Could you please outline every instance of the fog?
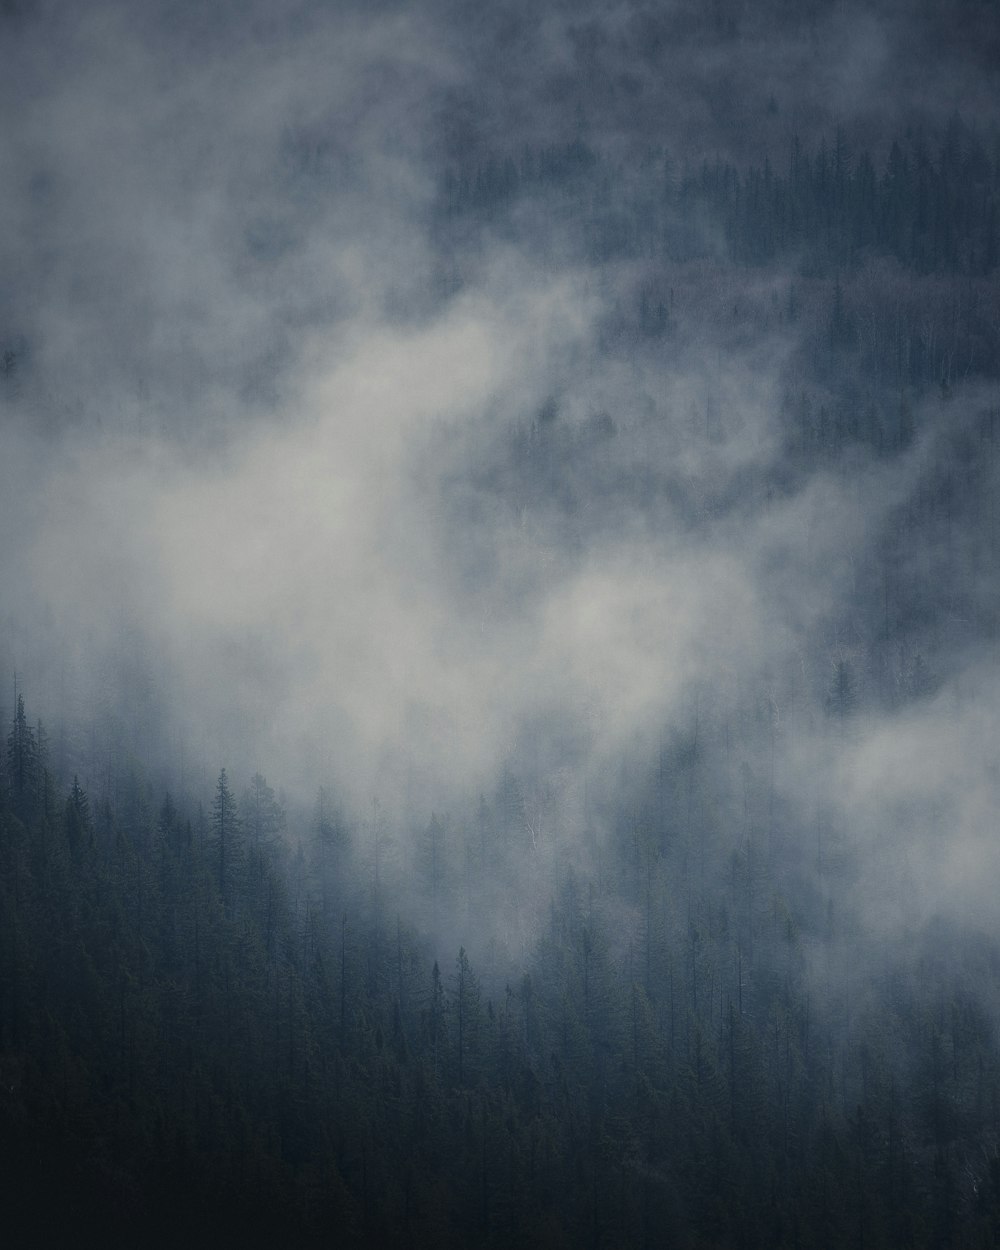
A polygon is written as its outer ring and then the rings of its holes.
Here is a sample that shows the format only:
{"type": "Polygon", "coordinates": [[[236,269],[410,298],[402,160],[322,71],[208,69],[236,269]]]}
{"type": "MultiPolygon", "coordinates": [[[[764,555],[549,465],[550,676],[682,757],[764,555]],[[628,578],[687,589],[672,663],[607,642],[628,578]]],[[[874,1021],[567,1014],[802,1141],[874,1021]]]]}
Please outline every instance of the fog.
{"type": "Polygon", "coordinates": [[[988,0],[767,3],[302,2],[231,4],[18,0],[0,7],[0,684],[0,1159],[16,1204],[60,1245],[92,1223],[107,1242],[225,1244],[702,1246],[988,1246],[1000,1224],[1000,1089],[997,447],[1000,394],[1000,24],[988,0]]]}
{"type": "MultiPolygon", "coordinates": [[[[948,452],[938,413],[970,427],[996,396],[973,379],[920,400],[914,443],[888,460],[862,450],[792,470],[781,411],[826,309],[814,301],[796,321],[779,314],[797,281],[794,255],[767,270],[722,273],[708,261],[653,262],[588,254],[566,191],[541,188],[479,218],[442,208],[443,186],[490,154],[582,140],[620,171],[646,150],[685,160],[784,158],[792,135],[833,144],[836,127],[883,154],[898,125],[942,125],[957,107],[972,124],[990,126],[995,69],[954,42],[928,77],[933,19],[818,5],[782,23],[722,8],[710,22],[685,5],[467,14],[462,6],[264,6],[248,11],[57,4],[13,7],[2,20],[12,68],[4,83],[1,332],[10,357],[4,380],[0,571],[4,594],[4,668],[46,719],[69,721],[73,762],[97,788],[114,721],[144,766],[208,786],[217,766],[265,771],[303,801],[329,782],[359,811],[375,796],[404,823],[493,788],[508,765],[558,780],[569,811],[586,782],[689,725],[697,707],[714,705],[718,733],[763,698],[781,722],[770,748],[789,826],[830,804],[861,843],[906,843],[909,906],[990,915],[988,825],[996,794],[987,741],[995,683],[984,623],[995,609],[995,570],[983,561],[981,528],[898,538],[898,519],[948,452]],[[646,283],[676,328],[666,339],[644,339],[628,320],[646,283]],[[824,708],[835,666],[851,661],[857,706],[834,726],[824,708]],[[889,690],[920,651],[932,690],[915,704],[889,690]],[[868,669],[876,614],[893,618],[881,673],[868,669]]],[[[697,233],[721,250],[721,224],[705,214],[697,233]]]]}

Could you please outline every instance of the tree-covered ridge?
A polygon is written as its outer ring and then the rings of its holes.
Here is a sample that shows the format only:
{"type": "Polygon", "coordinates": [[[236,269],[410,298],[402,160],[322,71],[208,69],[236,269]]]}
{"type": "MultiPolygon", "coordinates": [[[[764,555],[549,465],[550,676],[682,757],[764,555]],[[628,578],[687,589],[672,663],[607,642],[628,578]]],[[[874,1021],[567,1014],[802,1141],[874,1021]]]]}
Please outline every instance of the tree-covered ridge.
{"type": "Polygon", "coordinates": [[[997,562],[1000,392],[1000,30],[996,0],[669,0],[344,2],[226,5],[10,0],[0,11],[6,51],[0,193],[0,1225],[13,1245],[454,1247],[724,1250],[985,1250],[1000,1243],[1000,566],[997,562]]]}
{"type": "Polygon", "coordinates": [[[938,135],[915,129],[887,141],[882,157],[849,144],[840,130],[811,150],[794,136],[760,163],[742,166],[722,157],[680,162],[655,147],[623,157],[580,140],[507,154],[482,153],[452,167],[441,183],[438,227],[444,252],[471,246],[483,235],[528,242],[548,264],[572,259],[593,266],[616,265],[634,274],[609,321],[605,341],[610,347],[663,346],[675,353],[712,337],[737,346],[778,334],[801,344],[795,372],[837,385],[851,372],[875,387],[950,385],[969,376],[995,376],[999,354],[996,271],[1000,250],[1000,154],[995,133],[983,133],[955,116],[938,135]]]}
{"type": "MultiPolygon", "coordinates": [[[[649,776],[633,776],[611,800],[621,815],[592,872],[556,871],[547,910],[525,950],[435,953],[435,922],[467,912],[474,938],[483,860],[508,889],[541,865],[523,782],[513,775],[471,807],[469,825],[433,815],[416,841],[411,864],[389,872],[382,812],[352,822],[321,792],[312,819],[297,829],[260,773],[236,799],[228,772],[220,773],[210,808],[163,794],[133,772],[110,798],[92,802],[77,778],[58,788],[20,699],[7,740],[0,827],[0,1137],[10,1217],[21,1216],[43,1245],[98,1226],[111,1243],[230,1244],[464,1245],[897,1246],[994,1245],[1000,1218],[1000,1053],[990,1001],[997,1001],[996,939],[935,924],[915,936],[911,951],[881,959],[851,906],[852,849],[830,829],[804,863],[767,794],[768,778],[742,765],[742,828],[733,837],[713,773],[726,746],[706,729],[665,749],[649,776]]],[[[846,676],[831,685],[831,727],[849,713],[846,676]]]]}
{"type": "Polygon", "coordinates": [[[725,158],[676,162],[668,152],[651,147],[643,156],[624,159],[597,151],[582,139],[504,156],[491,155],[451,169],[443,182],[442,207],[450,214],[472,213],[487,220],[513,210],[521,197],[551,204],[554,213],[574,219],[591,258],[597,261],[643,257],[682,261],[718,253],[722,242],[729,262],[765,266],[790,257],[804,273],[830,273],[855,266],[874,256],[888,255],[915,271],[985,276],[993,272],[1000,257],[1000,150],[996,134],[984,135],[955,115],[937,140],[918,130],[894,137],[881,161],[866,149],[851,150],[842,130],[811,151],[793,134],[783,152],[742,168],[725,158]]]}

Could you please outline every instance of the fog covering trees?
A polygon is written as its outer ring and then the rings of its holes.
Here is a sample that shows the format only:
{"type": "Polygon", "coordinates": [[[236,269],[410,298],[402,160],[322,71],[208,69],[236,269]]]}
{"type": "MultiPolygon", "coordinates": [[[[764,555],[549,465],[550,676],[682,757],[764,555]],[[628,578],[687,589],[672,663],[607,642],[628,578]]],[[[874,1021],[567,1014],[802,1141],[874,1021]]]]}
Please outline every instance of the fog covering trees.
{"type": "Polygon", "coordinates": [[[11,1208],[44,1244],[91,1232],[115,1242],[392,1245],[983,1246],[1000,1238],[997,556],[1000,162],[996,17],[991,5],[492,5],[427,0],[418,6],[29,4],[4,8],[0,350],[0,717],[0,1151],[11,1208]]]}

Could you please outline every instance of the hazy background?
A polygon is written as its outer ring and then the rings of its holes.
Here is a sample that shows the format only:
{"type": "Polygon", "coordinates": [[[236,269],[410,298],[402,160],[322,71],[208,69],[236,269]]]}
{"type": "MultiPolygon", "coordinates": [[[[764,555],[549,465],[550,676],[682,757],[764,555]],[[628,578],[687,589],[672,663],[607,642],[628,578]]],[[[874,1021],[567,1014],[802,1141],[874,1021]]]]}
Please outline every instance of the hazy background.
{"type": "MultiPolygon", "coordinates": [[[[707,216],[697,227],[708,261],[597,255],[575,215],[575,191],[542,186],[499,211],[459,212],[447,190],[487,161],[582,142],[605,163],[608,196],[637,180],[644,161],[680,176],[687,162],[786,160],[793,141],[869,147],[880,170],[893,136],[923,127],[935,142],[956,110],[995,148],[998,50],[995,6],[797,4],[476,6],[443,2],[414,5],[9,4],[3,8],[0,161],[0,587],[0,648],[8,719],[15,679],[37,715],[62,724],[62,764],[98,793],[123,742],[143,767],[208,793],[219,765],[241,776],[259,768],[305,803],[325,783],[362,811],[374,795],[402,827],[444,807],[461,813],[512,769],[522,778],[530,837],[556,855],[581,853],[623,766],[641,772],[683,737],[704,743],[734,843],[754,829],[811,877],[816,827],[839,829],[866,867],[842,889],[873,924],[893,930],[942,911],[996,921],[996,586],[993,461],[960,445],[997,402],[995,385],[956,373],[946,390],[909,395],[917,437],[892,458],[856,449],[833,461],[792,464],[784,417],[802,386],[801,356],[827,312],[810,303],[797,321],[781,312],[810,281],[788,260],[720,276],[721,225],[707,216]],[[971,510],[914,531],[906,519],[944,464],[967,474],[971,510]],[[628,320],[647,283],[677,331],[645,339],[628,320]],[[832,714],[838,667],[849,673],[850,697],[832,714]]],[[[811,404],[833,403],[839,382],[809,378],[811,404]]]]}

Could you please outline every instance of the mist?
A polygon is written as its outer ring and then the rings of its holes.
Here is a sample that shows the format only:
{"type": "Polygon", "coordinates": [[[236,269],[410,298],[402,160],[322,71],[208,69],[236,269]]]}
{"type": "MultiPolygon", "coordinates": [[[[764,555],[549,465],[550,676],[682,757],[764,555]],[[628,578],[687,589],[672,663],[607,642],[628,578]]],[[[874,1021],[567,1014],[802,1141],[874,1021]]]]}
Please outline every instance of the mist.
{"type": "MultiPolygon", "coordinates": [[[[114,6],[54,7],[16,9],[4,21],[19,67],[9,81],[5,203],[3,584],[10,588],[5,664],[47,718],[117,719],[147,768],[174,770],[179,741],[210,783],[213,762],[263,768],[303,800],[331,782],[358,811],[376,796],[390,811],[442,809],[489,788],[514,760],[538,778],[594,775],[689,720],[703,690],[734,719],[747,699],[768,699],[786,727],[774,748],[796,806],[903,752],[923,778],[940,749],[887,694],[891,674],[866,672],[863,582],[883,560],[883,616],[893,595],[937,583],[899,647],[921,657],[973,722],[988,711],[976,638],[993,606],[993,581],[960,536],[884,551],[888,533],[943,450],[932,399],[907,450],[888,459],[864,452],[792,470],[781,408],[827,315],[795,273],[796,259],[745,275],[720,268],[721,224],[708,213],[664,230],[695,231],[695,255],[644,261],[605,245],[577,182],[538,184],[475,215],[445,190],[485,153],[585,142],[588,162],[666,151],[666,179],[693,152],[752,160],[800,126],[805,143],[836,126],[884,151],[895,126],[964,109],[977,126],[992,71],[971,63],[916,105],[909,92],[920,61],[901,15],[818,11],[782,26],[719,16],[716,30],[687,10],[496,16],[495,29],[443,8],[368,13],[303,6],[243,21],[114,6]],[[816,721],[834,665],[856,659],[861,747],[828,751],[829,725],[816,721]],[[718,106],[720,82],[761,106],[752,130],[718,106]],[[784,315],[799,281],[804,313],[784,315]]],[[[950,429],[995,401],[971,379],[948,398],[950,429]]],[[[957,779],[941,772],[929,805],[952,807],[957,779]]],[[[106,763],[77,747],[77,760],[94,785],[106,763]]],[[[840,383],[819,382],[819,403],[835,404],[840,383]]],[[[967,905],[954,882],[946,906],[967,905]]]]}
{"type": "MultiPolygon", "coordinates": [[[[761,1055],[774,1019],[801,1019],[803,1072],[813,1012],[840,1058],[844,1106],[869,1095],[867,1056],[852,1068],[853,1021],[904,1010],[887,988],[935,970],[925,999],[947,994],[997,938],[997,491],[998,209],[997,22],[988,5],[726,4],[490,6],[428,0],[420,6],[13,4],[0,17],[7,57],[0,142],[0,654],[11,795],[20,695],[51,736],[45,777],[89,793],[97,845],[146,845],[167,790],[202,848],[225,844],[220,768],[232,779],[244,824],[256,803],[255,856],[265,843],[306,944],[341,941],[339,1052],[348,1048],[348,932],[370,932],[362,1018],[389,1036],[387,927],[397,924],[396,1016],[411,1045],[438,1008],[406,1002],[402,925],[414,926],[412,962],[472,957],[490,1001],[523,1039],[522,1067],[559,1098],[538,1038],[522,976],[549,993],[560,941],[605,965],[632,994],[632,1064],[640,1070],[640,999],[653,1052],[701,1069],[703,1032],[736,1082],[734,1000],[761,1055]],[[675,986],[691,1005],[675,1024],[675,986]]],[[[950,1138],[954,1158],[995,1157],[997,1130],[985,1126],[950,1138]]],[[[579,1026],[617,1054],[612,1007],[587,1001],[579,1026]]],[[[901,1088],[919,1085],[916,1042],[884,1061],[901,1088]]],[[[995,978],[982,973],[968,997],[993,1025],[1000,1003],[995,978]]],[[[358,1203],[352,1147],[339,1146],[339,1181],[358,1203]]],[[[219,917],[239,916],[219,866],[219,917]]],[[[587,1049],[563,1021],[564,1064],[587,1049]]],[[[471,1089],[460,1041],[454,1089],[471,1089]]]]}

